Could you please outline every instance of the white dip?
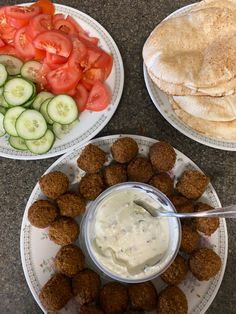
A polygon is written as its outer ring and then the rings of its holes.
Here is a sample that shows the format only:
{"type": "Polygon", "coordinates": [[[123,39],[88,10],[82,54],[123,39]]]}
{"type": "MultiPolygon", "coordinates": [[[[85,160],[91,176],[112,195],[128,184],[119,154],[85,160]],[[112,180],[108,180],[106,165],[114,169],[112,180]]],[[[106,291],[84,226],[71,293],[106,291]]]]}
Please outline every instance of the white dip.
{"type": "Polygon", "coordinates": [[[107,197],[98,205],[94,218],[93,229],[93,245],[94,255],[103,267],[119,276],[127,278],[135,278],[140,279],[155,274],[158,270],[158,263],[168,248],[169,236],[169,231],[168,218],[157,218],[153,217],[143,209],[132,202],[136,199],[141,199],[146,201],[153,206],[158,206],[157,202],[143,192],[135,190],[130,187],[123,191],[118,191],[107,197]]]}

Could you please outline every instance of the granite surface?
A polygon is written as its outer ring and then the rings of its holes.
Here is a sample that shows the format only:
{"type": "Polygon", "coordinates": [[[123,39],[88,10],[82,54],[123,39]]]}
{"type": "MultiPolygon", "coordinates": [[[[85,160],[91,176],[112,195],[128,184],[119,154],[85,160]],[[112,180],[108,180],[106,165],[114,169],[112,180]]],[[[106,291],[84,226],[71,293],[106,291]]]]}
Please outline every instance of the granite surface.
{"type": "MultiPolygon", "coordinates": [[[[190,3],[190,1],[156,0],[143,1],[139,0],[116,1],[108,0],[84,1],[66,0],[57,2],[74,7],[90,15],[103,25],[110,33],[116,42],[123,58],[125,70],[125,83],[123,95],[117,111],[111,120],[98,136],[121,133],[139,134],[168,141],[198,164],[205,173],[209,175],[222,203],[226,205],[236,202],[236,195],[235,191],[236,183],[236,153],[223,151],[210,148],[195,142],[180,133],[167,123],[155,108],[146,90],[143,78],[141,50],[145,40],[154,26],[170,13],[179,8],[190,3]]],[[[55,158],[37,161],[20,161],[0,158],[0,313],[24,314],[41,313],[30,292],[25,280],[21,265],[19,245],[21,222],[27,200],[36,182],[43,172],[57,159],[55,158]]],[[[209,314],[230,314],[236,313],[236,274],[235,270],[236,260],[236,221],[230,220],[227,222],[229,235],[229,254],[226,272],[217,297],[207,312],[209,314]]],[[[1,5],[20,3],[20,1],[1,1],[1,5]]]]}

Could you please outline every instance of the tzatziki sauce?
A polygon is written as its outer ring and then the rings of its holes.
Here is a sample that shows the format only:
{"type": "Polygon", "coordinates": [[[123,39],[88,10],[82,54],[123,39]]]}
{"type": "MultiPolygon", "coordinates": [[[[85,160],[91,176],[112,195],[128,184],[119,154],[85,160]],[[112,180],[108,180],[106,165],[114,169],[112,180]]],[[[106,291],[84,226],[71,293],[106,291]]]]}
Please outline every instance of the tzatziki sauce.
{"type": "Polygon", "coordinates": [[[169,222],[168,218],[160,217],[153,217],[145,210],[141,207],[135,204],[133,200],[144,200],[155,207],[159,204],[153,199],[142,192],[128,187],[127,189],[113,193],[104,199],[97,207],[94,217],[93,226],[93,237],[92,244],[93,252],[96,258],[105,268],[121,277],[141,279],[151,275],[158,271],[158,263],[162,258],[168,249],[169,241],[169,222]]]}

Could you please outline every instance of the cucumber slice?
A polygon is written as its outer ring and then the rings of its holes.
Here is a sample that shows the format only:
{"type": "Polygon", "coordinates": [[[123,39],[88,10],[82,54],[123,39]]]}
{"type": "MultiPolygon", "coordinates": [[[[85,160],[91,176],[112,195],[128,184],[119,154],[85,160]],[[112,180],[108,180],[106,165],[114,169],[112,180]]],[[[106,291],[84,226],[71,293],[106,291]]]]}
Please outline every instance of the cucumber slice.
{"type": "Polygon", "coordinates": [[[51,120],[49,116],[47,111],[48,105],[51,100],[52,99],[47,99],[41,104],[40,111],[42,115],[43,115],[45,119],[49,124],[53,124],[53,120],[51,120]]]}
{"type": "Polygon", "coordinates": [[[49,102],[48,107],[48,114],[51,119],[55,122],[57,122],[61,124],[69,124],[76,120],[78,116],[78,110],[76,104],[76,103],[73,98],[67,95],[59,95],[57,96],[56,96],[49,102]]]}
{"type": "Polygon", "coordinates": [[[23,62],[19,59],[13,56],[7,55],[0,55],[0,64],[3,64],[6,68],[6,69],[10,76],[11,75],[15,75],[20,74],[22,65],[23,65],[23,62]]]}
{"type": "Polygon", "coordinates": [[[36,83],[37,82],[39,70],[41,69],[42,65],[40,62],[34,61],[28,61],[22,66],[21,71],[21,75],[25,78],[31,81],[36,83]]]}
{"type": "Polygon", "coordinates": [[[28,150],[28,149],[25,143],[25,140],[19,137],[11,136],[10,135],[8,142],[9,140],[9,144],[14,148],[18,150],[20,150],[24,151],[28,150]]]}
{"type": "Polygon", "coordinates": [[[33,98],[31,99],[24,104],[23,107],[25,108],[29,108],[32,104],[34,102],[35,98],[33,98]]]}
{"type": "Polygon", "coordinates": [[[0,106],[0,114],[1,112],[4,116],[6,112],[6,108],[4,108],[4,107],[0,106]]]}
{"type": "Polygon", "coordinates": [[[47,124],[42,114],[36,110],[28,109],[23,112],[19,117],[16,122],[16,129],[19,136],[24,139],[29,140],[33,140],[41,138],[45,133],[47,130],[47,124]]]}
{"type": "Polygon", "coordinates": [[[5,83],[7,79],[8,74],[6,69],[4,65],[0,64],[0,86],[3,86],[5,83]]]}
{"type": "Polygon", "coordinates": [[[0,138],[2,136],[6,133],[5,130],[3,122],[4,120],[4,116],[1,112],[0,115],[0,138]]]}
{"type": "Polygon", "coordinates": [[[45,134],[44,136],[37,140],[26,140],[26,144],[31,153],[38,154],[43,154],[49,151],[54,143],[55,137],[52,131],[48,129],[45,134]]]}
{"type": "Polygon", "coordinates": [[[0,95],[3,95],[3,87],[0,87],[0,95]]]}
{"type": "Polygon", "coordinates": [[[12,106],[22,105],[30,99],[34,93],[34,86],[30,83],[24,79],[20,78],[13,78],[6,83],[4,87],[4,91],[3,93],[4,97],[8,104],[12,106]]]}
{"type": "Polygon", "coordinates": [[[5,108],[9,108],[9,104],[8,104],[3,96],[4,95],[0,95],[0,105],[5,108]]]}
{"type": "Polygon", "coordinates": [[[6,112],[3,123],[5,129],[8,134],[14,136],[18,136],[18,133],[16,129],[16,121],[21,114],[26,110],[20,106],[16,106],[16,107],[11,108],[6,112]]]}
{"type": "Polygon", "coordinates": [[[70,124],[66,125],[62,125],[56,122],[53,123],[53,131],[55,135],[58,139],[60,139],[65,135],[69,133],[78,122],[78,120],[76,120],[70,124]]]}
{"type": "Polygon", "coordinates": [[[43,91],[39,93],[36,97],[34,102],[32,106],[34,109],[39,111],[42,103],[47,99],[52,98],[55,96],[51,93],[49,92],[45,92],[43,91]]]}

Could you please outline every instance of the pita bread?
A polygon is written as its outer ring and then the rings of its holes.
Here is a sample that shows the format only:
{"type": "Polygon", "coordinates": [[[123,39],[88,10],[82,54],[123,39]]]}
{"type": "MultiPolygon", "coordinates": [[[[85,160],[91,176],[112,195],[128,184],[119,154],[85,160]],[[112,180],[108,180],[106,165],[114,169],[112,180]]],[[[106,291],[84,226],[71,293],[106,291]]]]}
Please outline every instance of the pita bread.
{"type": "Polygon", "coordinates": [[[143,55],[144,61],[149,71],[157,78],[162,81],[179,85],[183,85],[190,89],[202,89],[216,87],[223,83],[230,81],[236,77],[236,11],[225,8],[219,8],[211,7],[188,13],[179,17],[174,17],[164,21],[156,27],[147,40],[143,49],[143,55]]]}
{"type": "Polygon", "coordinates": [[[220,122],[210,121],[198,118],[196,118],[183,110],[173,101],[172,103],[173,109],[180,120],[181,120],[190,127],[198,132],[210,137],[227,140],[236,140],[236,119],[231,121],[224,122],[220,122]]]}
{"type": "Polygon", "coordinates": [[[236,94],[224,97],[197,96],[174,96],[173,99],[178,106],[183,110],[194,117],[199,118],[206,120],[213,121],[231,121],[236,119],[236,94]]]}
{"type": "Polygon", "coordinates": [[[204,0],[200,2],[194,5],[194,6],[191,10],[191,11],[195,11],[200,9],[211,8],[209,7],[227,8],[232,10],[236,10],[236,1],[234,0],[204,0]]]}

